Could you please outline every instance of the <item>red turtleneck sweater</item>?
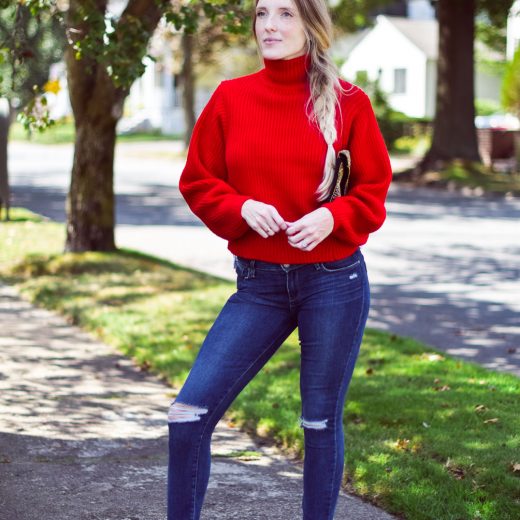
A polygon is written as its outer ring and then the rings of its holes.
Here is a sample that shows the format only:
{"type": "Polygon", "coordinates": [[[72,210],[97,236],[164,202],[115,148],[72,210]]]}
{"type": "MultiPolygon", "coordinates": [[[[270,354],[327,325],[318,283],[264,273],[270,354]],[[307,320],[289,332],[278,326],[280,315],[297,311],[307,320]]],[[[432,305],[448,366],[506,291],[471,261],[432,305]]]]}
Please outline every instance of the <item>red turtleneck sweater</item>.
{"type": "Polygon", "coordinates": [[[311,125],[305,113],[305,106],[309,93],[306,69],[307,54],[288,60],[264,60],[264,68],[252,74],[220,82],[197,121],[190,142],[186,164],[181,176],[179,188],[192,211],[217,235],[229,241],[228,248],[232,253],[243,257],[279,263],[309,263],[336,260],[351,254],[368,239],[368,234],[380,228],[385,218],[384,203],[391,177],[389,157],[368,97],[361,89],[341,79],[341,83],[350,93],[341,97],[342,119],[337,115],[338,138],[334,145],[336,152],[344,148],[350,149],[352,161],[348,194],[324,205],[317,202],[315,192],[322,178],[327,145],[316,125],[311,125]],[[241,215],[242,204],[249,198],[273,205],[287,222],[295,221],[322,205],[331,210],[334,220],[333,232],[309,253],[290,246],[283,230],[270,238],[263,238],[249,227],[241,215]]]}

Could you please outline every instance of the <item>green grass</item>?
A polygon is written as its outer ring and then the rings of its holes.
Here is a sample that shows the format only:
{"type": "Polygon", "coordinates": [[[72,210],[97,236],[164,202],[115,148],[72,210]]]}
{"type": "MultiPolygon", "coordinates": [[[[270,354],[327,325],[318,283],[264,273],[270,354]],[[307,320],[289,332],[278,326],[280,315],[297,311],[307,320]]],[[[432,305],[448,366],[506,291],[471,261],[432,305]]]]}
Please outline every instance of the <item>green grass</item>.
{"type": "MultiPolygon", "coordinates": [[[[58,122],[54,125],[43,132],[36,132],[29,135],[19,122],[14,122],[10,129],[9,138],[14,141],[29,141],[39,144],[64,144],[73,143],[75,133],[73,122],[58,122]]],[[[183,136],[178,134],[172,135],[166,135],[157,130],[147,132],[141,132],[130,134],[117,136],[117,142],[151,141],[183,139],[183,136]]]]}
{"type": "Polygon", "coordinates": [[[395,180],[403,182],[411,182],[415,185],[421,186],[426,185],[447,188],[451,186],[460,189],[469,189],[476,194],[492,194],[501,196],[509,194],[520,197],[520,172],[505,172],[497,171],[482,164],[469,161],[454,160],[445,163],[437,169],[426,171],[419,174],[413,171],[396,172],[395,180]]]}
{"type": "Polygon", "coordinates": [[[444,183],[451,182],[458,186],[463,186],[471,188],[477,188],[487,193],[503,194],[508,192],[520,195],[520,172],[515,173],[499,172],[477,163],[470,163],[458,160],[456,160],[448,164],[438,173],[440,180],[444,183]]]}
{"type": "MultiPolygon", "coordinates": [[[[512,520],[520,517],[520,470],[513,465],[520,464],[520,380],[514,376],[489,371],[477,365],[460,361],[412,340],[367,329],[349,391],[345,411],[346,437],[346,467],[344,483],[346,488],[393,513],[412,520],[512,520]]],[[[234,290],[234,284],[132,252],[61,254],[64,231],[58,226],[17,211],[14,223],[0,223],[0,278],[17,285],[24,295],[36,303],[61,312],[132,358],[140,365],[167,379],[177,388],[183,383],[206,332],[226,299],[234,290]]],[[[233,403],[227,417],[246,430],[272,439],[289,452],[303,456],[303,432],[298,425],[300,410],[299,385],[299,349],[297,335],[293,334],[233,403]]]]}
{"type": "Polygon", "coordinates": [[[431,143],[431,137],[427,135],[422,135],[417,137],[407,136],[402,136],[394,141],[391,153],[398,155],[411,155],[419,157],[424,155],[428,149],[431,143]]]}

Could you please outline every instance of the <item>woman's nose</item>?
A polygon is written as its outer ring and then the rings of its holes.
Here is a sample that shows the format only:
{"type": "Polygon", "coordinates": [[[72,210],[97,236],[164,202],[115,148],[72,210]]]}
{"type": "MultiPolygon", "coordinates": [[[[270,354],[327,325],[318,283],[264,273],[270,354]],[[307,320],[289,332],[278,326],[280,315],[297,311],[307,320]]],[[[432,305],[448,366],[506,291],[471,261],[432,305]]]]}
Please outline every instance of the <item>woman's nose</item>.
{"type": "Polygon", "coordinates": [[[274,16],[268,16],[268,17],[265,23],[265,29],[268,30],[273,30],[276,28],[276,24],[274,18],[274,16]]]}

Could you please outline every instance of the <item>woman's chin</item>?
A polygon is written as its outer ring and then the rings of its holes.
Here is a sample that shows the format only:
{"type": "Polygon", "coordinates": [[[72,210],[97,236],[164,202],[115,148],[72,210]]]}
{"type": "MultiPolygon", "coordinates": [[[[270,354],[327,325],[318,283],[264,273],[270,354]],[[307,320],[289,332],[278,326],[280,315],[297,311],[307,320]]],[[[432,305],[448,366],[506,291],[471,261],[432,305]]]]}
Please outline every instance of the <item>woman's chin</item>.
{"type": "Polygon", "coordinates": [[[279,59],[283,59],[288,53],[279,50],[273,49],[264,49],[262,52],[263,57],[267,59],[271,59],[274,60],[279,59]]]}

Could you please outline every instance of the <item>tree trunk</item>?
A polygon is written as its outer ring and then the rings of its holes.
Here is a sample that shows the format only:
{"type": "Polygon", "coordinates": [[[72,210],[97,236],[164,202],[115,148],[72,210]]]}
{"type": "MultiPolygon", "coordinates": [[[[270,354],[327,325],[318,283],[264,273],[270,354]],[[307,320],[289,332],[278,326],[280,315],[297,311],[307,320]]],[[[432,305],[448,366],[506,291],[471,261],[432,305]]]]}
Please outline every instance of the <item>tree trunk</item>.
{"type": "MultiPolygon", "coordinates": [[[[115,87],[104,65],[89,57],[77,60],[70,44],[65,53],[69,94],[75,121],[75,149],[70,188],[67,199],[67,231],[65,251],[77,252],[88,251],[110,251],[116,249],[114,237],[115,216],[114,179],[113,163],[116,138],[116,125],[122,114],[124,102],[130,88],[115,87]]],[[[150,38],[162,15],[159,4],[154,0],[128,0],[127,5],[118,22],[117,31],[126,24],[127,20],[140,19],[150,38]]],[[[78,15],[81,0],[71,0],[67,15],[68,35],[73,39],[92,30],[89,19],[78,15]]],[[[106,11],[108,0],[99,0],[89,8],[96,8],[101,15],[106,11]]],[[[143,58],[137,55],[132,57],[136,61],[143,58]]],[[[146,49],[144,45],[141,53],[145,54],[146,49]]]]}
{"type": "Polygon", "coordinates": [[[460,159],[481,162],[475,126],[474,89],[474,62],[475,0],[439,0],[437,3],[439,27],[439,50],[437,70],[437,95],[432,144],[421,164],[423,170],[446,161],[460,159]]]}
{"type": "Polygon", "coordinates": [[[70,98],[75,120],[75,146],[70,188],[67,198],[67,231],[65,251],[77,252],[86,251],[109,251],[115,249],[114,231],[115,219],[115,205],[113,183],[113,166],[116,135],[116,124],[122,112],[125,93],[116,89],[103,67],[88,60],[77,61],[69,47],[66,52],[67,76],[70,98]]]}
{"type": "Polygon", "coordinates": [[[195,109],[195,80],[193,68],[193,59],[194,35],[189,33],[184,32],[182,36],[183,64],[181,72],[182,92],[182,101],[185,123],[185,146],[188,147],[196,120],[195,109]]]}
{"type": "Polygon", "coordinates": [[[2,210],[4,207],[4,221],[10,221],[10,193],[8,169],[8,138],[9,130],[12,119],[12,110],[10,104],[7,99],[4,98],[0,100],[2,104],[0,108],[0,219],[2,214],[2,210]]]}
{"type": "Polygon", "coordinates": [[[108,118],[101,124],[97,121],[89,119],[83,120],[76,126],[75,148],[70,188],[67,199],[67,235],[65,247],[65,251],[109,251],[115,249],[114,233],[115,217],[115,210],[113,180],[113,170],[114,152],[116,135],[115,130],[117,121],[112,118],[108,118]]]}

